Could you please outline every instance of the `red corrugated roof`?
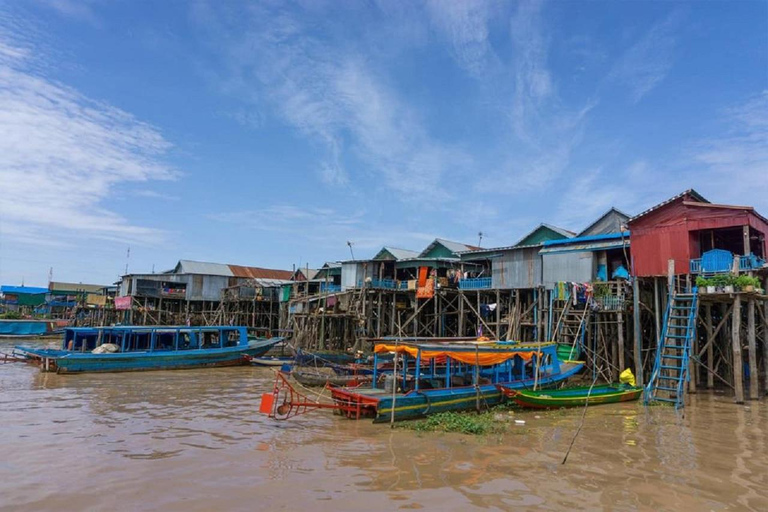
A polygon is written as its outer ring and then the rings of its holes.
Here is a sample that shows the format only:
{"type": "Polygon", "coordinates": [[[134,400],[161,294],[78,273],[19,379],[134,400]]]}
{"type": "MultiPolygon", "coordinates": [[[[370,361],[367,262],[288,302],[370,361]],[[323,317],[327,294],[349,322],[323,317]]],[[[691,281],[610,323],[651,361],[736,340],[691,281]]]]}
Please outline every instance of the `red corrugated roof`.
{"type": "Polygon", "coordinates": [[[242,266],[229,264],[228,266],[235,277],[261,279],[269,279],[290,280],[294,272],[287,270],[267,269],[263,268],[242,266]]]}

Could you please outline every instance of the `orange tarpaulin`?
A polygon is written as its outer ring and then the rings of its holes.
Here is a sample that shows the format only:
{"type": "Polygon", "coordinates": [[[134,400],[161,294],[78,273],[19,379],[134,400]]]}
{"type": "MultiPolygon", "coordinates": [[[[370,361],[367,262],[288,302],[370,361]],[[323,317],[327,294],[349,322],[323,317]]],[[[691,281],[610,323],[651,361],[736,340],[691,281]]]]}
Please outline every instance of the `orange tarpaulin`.
{"type": "MultiPolygon", "coordinates": [[[[476,352],[467,351],[435,350],[427,350],[421,349],[421,355],[422,359],[431,359],[442,356],[449,357],[453,360],[473,365],[488,366],[499,364],[519,356],[523,361],[530,361],[536,353],[534,351],[486,352],[479,350],[476,352]]],[[[374,350],[375,353],[383,353],[396,352],[400,354],[405,353],[415,358],[420,349],[414,346],[402,345],[398,345],[376,344],[374,350]]]]}
{"type": "Polygon", "coordinates": [[[428,267],[419,267],[419,272],[418,285],[419,287],[423,287],[426,285],[429,269],[428,267]]]}

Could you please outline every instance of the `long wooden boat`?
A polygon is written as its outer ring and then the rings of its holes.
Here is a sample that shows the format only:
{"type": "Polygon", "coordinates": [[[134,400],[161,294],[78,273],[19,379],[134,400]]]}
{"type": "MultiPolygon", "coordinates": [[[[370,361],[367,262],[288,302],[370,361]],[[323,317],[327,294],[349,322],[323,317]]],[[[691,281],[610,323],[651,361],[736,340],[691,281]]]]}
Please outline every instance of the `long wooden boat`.
{"type": "Polygon", "coordinates": [[[371,376],[363,375],[338,375],[316,371],[304,370],[294,370],[290,373],[295,380],[304,386],[311,387],[320,387],[329,384],[337,386],[354,387],[364,383],[371,383],[371,376]]]}
{"type": "Polygon", "coordinates": [[[350,419],[373,418],[374,422],[389,421],[394,413],[394,420],[411,419],[445,411],[492,407],[501,402],[504,397],[495,384],[502,383],[511,388],[530,388],[535,385],[544,387],[556,385],[579,372],[585,364],[581,362],[560,363],[554,343],[478,343],[430,345],[406,343],[398,346],[380,344],[375,346],[375,354],[394,351],[405,358],[405,368],[409,356],[416,359],[417,374],[407,372],[401,375],[384,375],[384,386],[380,386],[377,372],[373,376],[374,387],[368,388],[331,387],[331,393],[340,414],[350,419]],[[431,362],[426,370],[421,363],[426,360],[431,362]],[[434,361],[442,359],[446,363],[438,366],[434,361]],[[392,390],[395,385],[399,388],[394,394],[392,390]]]}
{"type": "Polygon", "coordinates": [[[643,388],[619,384],[612,384],[590,387],[579,387],[557,390],[539,390],[535,391],[522,389],[516,389],[504,384],[498,384],[497,387],[506,397],[511,399],[521,406],[529,408],[555,408],[572,407],[588,405],[588,406],[637,400],[643,392],[643,388]]]}
{"type": "Polygon", "coordinates": [[[0,338],[40,337],[56,335],[62,333],[62,328],[66,326],[67,321],[57,320],[12,320],[0,319],[0,338]]]}
{"type": "Polygon", "coordinates": [[[574,360],[578,360],[581,356],[581,352],[579,347],[565,343],[557,343],[557,349],[558,357],[561,361],[574,360]]]}
{"type": "Polygon", "coordinates": [[[251,360],[251,364],[258,366],[264,366],[275,367],[293,363],[296,359],[292,356],[261,356],[257,357],[253,357],[251,360]]]}
{"type": "Polygon", "coordinates": [[[201,327],[179,326],[115,326],[113,327],[73,328],[66,329],[61,349],[44,349],[32,347],[16,347],[16,351],[32,362],[39,364],[43,371],[53,371],[60,373],[111,372],[182,369],[243,365],[250,364],[252,358],[263,355],[283,338],[257,339],[248,339],[246,328],[238,326],[209,326],[201,327]]]}

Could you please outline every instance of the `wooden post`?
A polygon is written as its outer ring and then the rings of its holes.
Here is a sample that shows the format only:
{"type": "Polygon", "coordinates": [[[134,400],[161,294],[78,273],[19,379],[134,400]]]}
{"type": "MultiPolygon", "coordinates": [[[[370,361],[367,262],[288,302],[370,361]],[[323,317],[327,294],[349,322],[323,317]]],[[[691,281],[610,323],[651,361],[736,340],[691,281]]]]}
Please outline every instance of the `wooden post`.
{"type": "Polygon", "coordinates": [[[500,296],[500,291],[497,287],[496,292],[496,307],[495,311],[496,315],[496,320],[495,331],[497,335],[496,340],[500,339],[501,335],[500,315],[501,311],[500,296]]]}
{"type": "Polygon", "coordinates": [[[642,341],[641,321],[640,298],[639,284],[638,279],[635,275],[633,278],[633,316],[634,338],[634,348],[635,370],[636,381],[638,386],[643,386],[643,380],[642,341]]]}
{"type": "Polygon", "coordinates": [[[459,297],[458,301],[459,303],[459,307],[458,330],[458,336],[462,338],[465,334],[465,327],[464,322],[465,318],[464,307],[464,293],[460,290],[458,291],[459,297]]]}
{"type": "Polygon", "coordinates": [[[755,331],[755,298],[748,299],[747,316],[747,324],[749,368],[749,391],[751,400],[757,400],[759,397],[759,378],[757,366],[756,329],[755,331]]]}
{"type": "MultiPolygon", "coordinates": [[[[764,301],[763,304],[764,308],[763,325],[763,360],[765,376],[765,385],[766,393],[768,393],[768,301],[764,301]]],[[[764,288],[768,288],[768,276],[765,281],[764,288]]]]}
{"type": "Polygon", "coordinates": [[[617,318],[618,344],[618,373],[620,373],[625,369],[624,346],[624,331],[623,314],[620,310],[617,314],[617,318]]]}
{"type": "Polygon", "coordinates": [[[749,227],[750,226],[746,225],[742,227],[743,233],[743,255],[745,256],[751,254],[750,244],[750,240],[749,227]]]}
{"type": "Polygon", "coordinates": [[[668,295],[672,295],[675,289],[675,261],[672,259],[668,259],[668,273],[667,277],[668,295]]]}
{"type": "MultiPolygon", "coordinates": [[[[707,348],[707,365],[708,369],[707,376],[707,388],[712,389],[714,386],[714,343],[708,343],[707,348]]],[[[707,303],[705,306],[705,319],[707,336],[707,340],[713,337],[712,312],[711,304],[707,303]]]]}
{"type": "Polygon", "coordinates": [[[656,337],[656,347],[660,344],[661,329],[660,310],[660,295],[658,283],[658,278],[654,277],[654,313],[655,317],[656,337]]]}
{"type": "Polygon", "coordinates": [[[735,294],[734,305],[732,315],[732,340],[733,362],[733,372],[735,396],[735,402],[738,404],[744,404],[743,374],[744,374],[740,339],[741,317],[741,299],[740,294],[735,294]]]}

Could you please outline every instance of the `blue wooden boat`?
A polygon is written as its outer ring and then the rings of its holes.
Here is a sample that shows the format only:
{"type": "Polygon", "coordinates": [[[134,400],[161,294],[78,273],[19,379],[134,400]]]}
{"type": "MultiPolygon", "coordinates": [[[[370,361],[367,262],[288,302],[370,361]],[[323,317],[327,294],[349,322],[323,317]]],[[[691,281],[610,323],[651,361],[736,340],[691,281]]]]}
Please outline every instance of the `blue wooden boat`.
{"type": "Polygon", "coordinates": [[[54,371],[59,373],[110,372],[181,369],[230,366],[251,364],[251,359],[263,355],[283,338],[249,339],[245,327],[235,326],[112,326],[114,327],[66,328],[61,349],[51,349],[28,347],[16,347],[16,351],[32,362],[38,363],[43,371],[54,371]]]}
{"type": "Polygon", "coordinates": [[[0,337],[35,337],[55,335],[62,333],[56,329],[58,322],[54,320],[12,320],[0,319],[0,337]]]}
{"type": "Polygon", "coordinates": [[[375,354],[394,352],[403,356],[403,367],[408,368],[408,357],[415,358],[418,372],[407,372],[397,375],[397,383],[393,374],[385,375],[383,387],[375,369],[373,377],[374,386],[370,388],[331,387],[331,393],[339,413],[351,419],[373,418],[374,422],[390,421],[394,408],[394,420],[400,420],[416,418],[439,412],[491,407],[502,402],[504,397],[496,385],[503,383],[507,389],[529,389],[535,387],[551,387],[578,373],[585,363],[576,361],[560,362],[557,355],[557,346],[553,343],[474,343],[427,344],[407,343],[400,345],[375,345],[375,354]],[[430,363],[425,367],[421,362],[426,360],[430,363]],[[393,395],[393,386],[399,389],[393,395]]]}

